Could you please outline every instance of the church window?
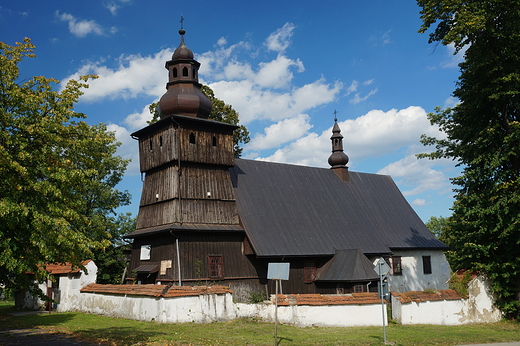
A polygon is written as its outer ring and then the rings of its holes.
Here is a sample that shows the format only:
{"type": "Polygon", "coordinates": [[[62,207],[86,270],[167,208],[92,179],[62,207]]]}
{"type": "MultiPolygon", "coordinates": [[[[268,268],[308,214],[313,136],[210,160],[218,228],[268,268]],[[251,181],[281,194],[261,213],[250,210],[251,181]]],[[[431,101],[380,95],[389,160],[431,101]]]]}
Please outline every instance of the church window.
{"type": "Polygon", "coordinates": [[[183,67],[183,75],[184,77],[188,77],[189,76],[188,72],[188,68],[187,67],[183,67]]]}
{"type": "Polygon", "coordinates": [[[149,144],[149,150],[152,151],[153,151],[153,139],[150,139],[149,144]]]}
{"type": "Polygon", "coordinates": [[[196,76],[196,69],[193,69],[192,72],[192,78],[194,79],[198,78],[196,76]]]}
{"type": "Polygon", "coordinates": [[[316,277],[316,262],[314,261],[308,261],[304,262],[304,282],[307,283],[312,283],[316,277]]]}
{"type": "Polygon", "coordinates": [[[163,145],[163,139],[161,135],[159,138],[159,146],[162,147],[163,145]]]}
{"type": "Polygon", "coordinates": [[[213,136],[212,144],[215,148],[217,145],[217,140],[216,136],[213,136]]]}
{"type": "Polygon", "coordinates": [[[209,278],[213,280],[223,280],[224,278],[224,265],[223,256],[221,255],[209,255],[208,258],[208,266],[209,278]]]}
{"type": "Polygon", "coordinates": [[[353,288],[353,292],[356,293],[363,293],[364,289],[364,285],[355,285],[353,288]]]}
{"type": "Polygon", "coordinates": [[[426,274],[430,274],[432,273],[431,262],[431,256],[422,256],[423,268],[423,273],[426,274]]]}
{"type": "Polygon", "coordinates": [[[195,135],[192,131],[192,133],[190,133],[189,138],[189,143],[194,144],[195,144],[195,135]]]}
{"type": "Polygon", "coordinates": [[[401,256],[393,256],[392,259],[392,271],[393,275],[402,275],[402,267],[401,256]]]}
{"type": "Polygon", "coordinates": [[[177,78],[178,75],[177,68],[173,68],[172,74],[173,72],[173,78],[177,78]]]}

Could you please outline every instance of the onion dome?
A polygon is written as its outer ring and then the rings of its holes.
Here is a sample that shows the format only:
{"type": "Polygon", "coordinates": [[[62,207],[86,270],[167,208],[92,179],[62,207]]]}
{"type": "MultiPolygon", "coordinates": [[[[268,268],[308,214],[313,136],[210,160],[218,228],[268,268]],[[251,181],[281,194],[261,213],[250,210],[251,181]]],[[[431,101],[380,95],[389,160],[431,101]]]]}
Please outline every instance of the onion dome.
{"type": "Polygon", "coordinates": [[[349,160],[348,156],[343,152],[343,145],[342,141],[343,137],[341,134],[341,129],[337,123],[337,119],[335,117],[335,123],[332,130],[333,134],[330,138],[332,142],[332,153],[328,160],[329,166],[330,164],[332,169],[336,168],[345,167],[349,160]]]}
{"type": "Polygon", "coordinates": [[[172,60],[181,59],[194,59],[194,55],[192,51],[185,45],[184,40],[185,29],[181,29],[180,28],[179,33],[181,36],[181,42],[179,46],[174,52],[172,56],[172,60]]]}
{"type": "Polygon", "coordinates": [[[195,60],[193,53],[185,44],[184,40],[185,30],[182,29],[178,32],[181,36],[181,42],[178,48],[174,52],[172,56],[172,60],[166,62],[165,67],[169,72],[169,81],[166,86],[167,91],[161,98],[159,102],[159,110],[161,118],[174,114],[189,116],[207,119],[211,113],[212,103],[200,90],[201,85],[198,81],[198,70],[201,64],[195,60]]]}

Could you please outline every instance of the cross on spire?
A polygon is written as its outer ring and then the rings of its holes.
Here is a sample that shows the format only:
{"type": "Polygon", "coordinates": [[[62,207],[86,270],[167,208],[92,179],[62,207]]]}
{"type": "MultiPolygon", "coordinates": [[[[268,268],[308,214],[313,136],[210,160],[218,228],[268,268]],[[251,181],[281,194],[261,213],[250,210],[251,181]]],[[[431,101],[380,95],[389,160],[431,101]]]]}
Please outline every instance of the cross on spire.
{"type": "Polygon", "coordinates": [[[181,25],[181,29],[182,31],[183,27],[184,18],[182,14],[180,20],[181,25]]]}
{"type": "Polygon", "coordinates": [[[337,111],[335,108],[333,113],[334,115],[334,121],[337,122],[337,111]]]}

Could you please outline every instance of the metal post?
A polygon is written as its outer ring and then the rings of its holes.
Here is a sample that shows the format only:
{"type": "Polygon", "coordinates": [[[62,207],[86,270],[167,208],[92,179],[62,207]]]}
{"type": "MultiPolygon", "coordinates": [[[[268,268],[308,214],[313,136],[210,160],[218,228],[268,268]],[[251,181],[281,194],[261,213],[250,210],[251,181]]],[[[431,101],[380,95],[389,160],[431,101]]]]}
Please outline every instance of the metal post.
{"type": "Polygon", "coordinates": [[[178,275],[178,285],[181,286],[182,286],[181,275],[181,265],[180,261],[179,244],[179,240],[176,236],[176,247],[177,257],[178,275]]]}
{"type": "Polygon", "coordinates": [[[382,265],[383,263],[380,259],[379,263],[380,269],[380,292],[381,296],[382,312],[382,319],[384,335],[384,342],[386,345],[386,335],[385,316],[385,312],[384,297],[383,284],[383,280],[382,265]]]}
{"type": "Polygon", "coordinates": [[[275,280],[275,318],[274,337],[274,346],[276,346],[278,345],[277,334],[277,323],[278,321],[277,316],[278,298],[278,285],[280,280],[275,280]]]}

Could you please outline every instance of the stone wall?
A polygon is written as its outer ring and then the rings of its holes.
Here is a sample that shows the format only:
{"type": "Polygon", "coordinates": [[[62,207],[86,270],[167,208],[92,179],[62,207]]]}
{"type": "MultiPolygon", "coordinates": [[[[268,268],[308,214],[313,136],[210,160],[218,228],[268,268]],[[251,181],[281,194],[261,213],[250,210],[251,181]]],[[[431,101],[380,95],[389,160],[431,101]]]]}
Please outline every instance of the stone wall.
{"type": "Polygon", "coordinates": [[[392,293],[392,318],[397,322],[401,324],[423,324],[446,325],[457,325],[473,323],[479,323],[498,322],[502,317],[502,313],[494,305],[494,301],[489,291],[488,283],[481,277],[475,277],[469,284],[468,290],[469,296],[465,298],[460,297],[454,290],[440,290],[433,293],[418,292],[392,293]]]}

